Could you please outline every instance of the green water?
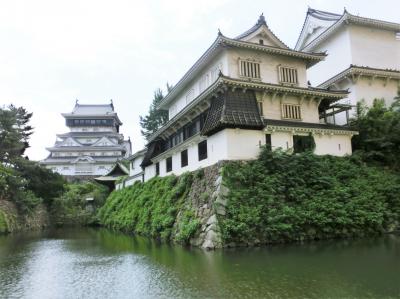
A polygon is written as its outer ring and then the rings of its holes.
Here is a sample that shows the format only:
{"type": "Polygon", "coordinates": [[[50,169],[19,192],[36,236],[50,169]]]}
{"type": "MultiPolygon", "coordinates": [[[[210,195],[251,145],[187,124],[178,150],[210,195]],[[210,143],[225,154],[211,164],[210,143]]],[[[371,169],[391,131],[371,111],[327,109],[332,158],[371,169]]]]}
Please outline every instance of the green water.
{"type": "Polygon", "coordinates": [[[400,298],[400,237],[391,235],[379,238],[350,241],[339,241],[321,242],[303,245],[278,246],[263,248],[230,250],[210,252],[167,245],[104,230],[86,229],[74,229],[32,234],[25,234],[0,237],[0,298],[218,298],[400,298]]]}

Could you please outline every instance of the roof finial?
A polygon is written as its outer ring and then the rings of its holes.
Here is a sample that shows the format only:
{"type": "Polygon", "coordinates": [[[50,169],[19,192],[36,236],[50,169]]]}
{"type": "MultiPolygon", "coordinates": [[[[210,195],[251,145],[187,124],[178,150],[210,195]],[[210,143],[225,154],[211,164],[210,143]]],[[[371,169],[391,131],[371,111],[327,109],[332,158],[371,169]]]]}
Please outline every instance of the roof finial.
{"type": "Polygon", "coordinates": [[[344,13],[347,13],[347,10],[345,6],[344,9],[344,13]]]}
{"type": "Polygon", "coordinates": [[[78,101],[79,101],[76,97],[76,101],[75,105],[78,105],[78,101]]]}
{"type": "Polygon", "coordinates": [[[222,36],[223,35],[220,29],[218,27],[218,36],[222,36]]]}
{"type": "Polygon", "coordinates": [[[266,24],[265,17],[263,13],[262,13],[259,18],[257,22],[258,25],[265,24],[266,24]]]}
{"type": "Polygon", "coordinates": [[[114,100],[110,99],[110,107],[111,105],[113,112],[114,110],[114,108],[113,101],[114,100]]]}

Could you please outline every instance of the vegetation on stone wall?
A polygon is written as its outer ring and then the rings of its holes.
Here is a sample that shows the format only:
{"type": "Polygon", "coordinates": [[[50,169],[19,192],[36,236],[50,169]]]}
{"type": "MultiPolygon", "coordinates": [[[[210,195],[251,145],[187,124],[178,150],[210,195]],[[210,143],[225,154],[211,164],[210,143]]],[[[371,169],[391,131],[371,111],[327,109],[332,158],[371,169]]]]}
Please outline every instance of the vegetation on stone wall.
{"type": "Polygon", "coordinates": [[[0,234],[9,232],[9,230],[7,221],[6,216],[4,212],[0,210],[0,234]]]}
{"type": "Polygon", "coordinates": [[[176,241],[186,243],[197,228],[197,221],[189,207],[185,207],[185,199],[192,183],[193,174],[185,173],[179,177],[173,176],[161,177],[156,177],[144,183],[137,182],[133,185],[123,189],[112,192],[105,204],[99,211],[98,216],[101,224],[110,228],[161,239],[167,241],[174,239],[174,226],[176,226],[176,241]],[[183,213],[181,223],[176,223],[179,212],[183,213]]]}
{"type": "Polygon", "coordinates": [[[225,243],[269,243],[358,236],[368,235],[393,230],[400,223],[400,176],[381,168],[368,167],[357,157],[316,156],[309,152],[293,155],[282,152],[273,152],[263,150],[258,160],[247,162],[232,162],[226,165],[223,171],[224,183],[230,190],[225,216],[219,217],[222,236],[225,243]]]}
{"type": "Polygon", "coordinates": [[[104,205],[105,200],[109,192],[107,187],[94,182],[88,182],[84,183],[70,183],[65,186],[66,190],[63,194],[53,200],[50,210],[53,223],[58,226],[71,225],[89,225],[97,223],[97,219],[94,212],[100,207],[104,205]],[[92,198],[92,201],[87,201],[88,198],[92,198]]]}

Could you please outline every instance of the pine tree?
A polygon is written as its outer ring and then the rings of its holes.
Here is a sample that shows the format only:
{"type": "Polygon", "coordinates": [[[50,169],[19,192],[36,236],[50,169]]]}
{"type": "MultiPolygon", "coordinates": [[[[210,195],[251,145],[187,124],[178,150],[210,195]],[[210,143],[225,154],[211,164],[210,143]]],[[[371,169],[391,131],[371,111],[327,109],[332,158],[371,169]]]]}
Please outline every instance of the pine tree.
{"type": "MultiPolygon", "coordinates": [[[[148,114],[144,116],[140,116],[140,124],[142,128],[141,133],[146,139],[160,128],[168,121],[168,111],[164,110],[157,109],[157,107],[164,97],[162,90],[159,88],[155,90],[153,100],[150,106],[148,114]]],[[[167,90],[168,92],[173,88],[167,82],[167,90]]]]}
{"type": "Polygon", "coordinates": [[[10,162],[11,160],[24,154],[25,150],[29,147],[29,137],[33,132],[33,128],[28,124],[32,116],[32,113],[28,113],[23,107],[15,107],[14,105],[10,105],[6,108],[0,108],[0,162],[10,162]]]}

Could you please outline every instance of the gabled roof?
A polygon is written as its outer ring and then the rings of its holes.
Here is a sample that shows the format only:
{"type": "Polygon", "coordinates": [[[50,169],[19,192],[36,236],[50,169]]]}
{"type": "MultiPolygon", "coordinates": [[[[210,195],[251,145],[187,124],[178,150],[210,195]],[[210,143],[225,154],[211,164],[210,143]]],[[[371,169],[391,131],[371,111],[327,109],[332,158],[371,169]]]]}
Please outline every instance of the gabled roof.
{"type": "Polygon", "coordinates": [[[321,42],[327,38],[342,26],[349,23],[395,31],[400,31],[400,24],[397,23],[351,15],[346,9],[342,14],[336,14],[317,10],[309,8],[306,17],[303,27],[296,45],[295,49],[305,51],[311,51],[321,42]],[[317,23],[323,29],[313,36],[311,40],[306,40],[309,33],[317,23]]]}
{"type": "Polygon", "coordinates": [[[113,146],[118,145],[111,141],[108,137],[104,136],[97,141],[90,146],[103,146],[101,147],[108,146],[113,146]]]}
{"type": "Polygon", "coordinates": [[[206,64],[212,60],[217,54],[221,52],[223,48],[227,46],[246,49],[250,49],[262,52],[264,52],[276,55],[290,56],[303,59],[307,62],[307,66],[309,67],[320,61],[324,60],[327,54],[323,53],[314,53],[297,51],[286,48],[263,45],[259,44],[226,37],[219,33],[217,38],[213,43],[188,71],[164,98],[158,105],[158,109],[165,109],[170,102],[185,88],[187,83],[194,79],[206,64]]]}
{"type": "Polygon", "coordinates": [[[308,8],[305,20],[300,34],[296,43],[295,49],[300,50],[304,47],[307,39],[313,35],[317,36],[323,31],[327,28],[331,26],[341,18],[343,14],[339,14],[308,8]]]}
{"type": "Polygon", "coordinates": [[[96,163],[96,161],[90,156],[81,156],[71,161],[72,164],[79,163],[96,163]]]}
{"type": "Polygon", "coordinates": [[[115,163],[115,164],[108,173],[102,176],[95,178],[96,181],[102,184],[106,185],[110,187],[114,187],[114,183],[120,179],[122,177],[129,175],[129,171],[122,163],[118,162],[115,163]]]}
{"type": "Polygon", "coordinates": [[[56,147],[72,147],[70,146],[76,147],[80,147],[83,145],[72,137],[69,137],[64,140],[56,143],[56,147]]]}
{"type": "Polygon", "coordinates": [[[109,104],[79,104],[77,101],[72,112],[73,114],[80,115],[100,115],[109,114],[114,112],[114,107],[112,102],[109,104]]]}
{"type": "Polygon", "coordinates": [[[257,36],[255,35],[261,34],[267,37],[278,47],[289,49],[289,47],[285,44],[272,32],[267,25],[264,15],[262,13],[259,18],[257,22],[253,27],[236,37],[235,36],[235,40],[238,40],[247,41],[252,37],[257,36]]]}

